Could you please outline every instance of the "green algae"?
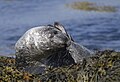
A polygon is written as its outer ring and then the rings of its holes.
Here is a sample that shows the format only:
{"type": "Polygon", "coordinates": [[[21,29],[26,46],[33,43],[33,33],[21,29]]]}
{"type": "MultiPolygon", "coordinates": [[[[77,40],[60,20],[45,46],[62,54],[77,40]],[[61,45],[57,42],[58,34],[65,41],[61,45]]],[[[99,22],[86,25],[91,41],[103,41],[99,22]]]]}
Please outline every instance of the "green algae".
{"type": "Polygon", "coordinates": [[[95,56],[87,58],[85,58],[83,62],[80,64],[73,65],[61,67],[55,68],[50,67],[46,69],[45,73],[44,73],[40,75],[31,74],[22,70],[18,70],[15,65],[15,59],[11,57],[0,57],[0,82],[119,82],[120,78],[120,52],[117,52],[109,50],[104,50],[106,51],[98,51],[95,56]]]}
{"type": "Polygon", "coordinates": [[[116,12],[117,11],[116,7],[112,6],[100,6],[95,3],[85,1],[83,2],[74,2],[70,4],[66,4],[66,6],[74,9],[79,10],[92,11],[105,12],[116,12]]]}

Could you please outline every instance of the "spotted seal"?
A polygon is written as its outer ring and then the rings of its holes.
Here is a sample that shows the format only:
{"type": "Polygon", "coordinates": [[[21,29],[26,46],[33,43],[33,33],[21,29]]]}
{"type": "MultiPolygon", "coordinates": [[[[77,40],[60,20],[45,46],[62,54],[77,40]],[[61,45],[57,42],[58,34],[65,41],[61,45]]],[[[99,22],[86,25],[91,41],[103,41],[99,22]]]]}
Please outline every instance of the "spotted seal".
{"type": "Polygon", "coordinates": [[[91,51],[81,45],[80,45],[77,43],[75,43],[71,36],[68,34],[63,25],[60,24],[56,22],[55,21],[54,25],[48,25],[36,27],[32,28],[29,30],[17,41],[15,45],[16,55],[16,66],[19,67],[23,67],[30,71],[31,70],[38,70],[33,72],[34,73],[39,73],[37,72],[41,70],[39,70],[42,65],[49,66],[57,67],[60,66],[69,65],[77,63],[80,63],[83,59],[83,58],[92,55],[90,54],[94,54],[91,51]]]}

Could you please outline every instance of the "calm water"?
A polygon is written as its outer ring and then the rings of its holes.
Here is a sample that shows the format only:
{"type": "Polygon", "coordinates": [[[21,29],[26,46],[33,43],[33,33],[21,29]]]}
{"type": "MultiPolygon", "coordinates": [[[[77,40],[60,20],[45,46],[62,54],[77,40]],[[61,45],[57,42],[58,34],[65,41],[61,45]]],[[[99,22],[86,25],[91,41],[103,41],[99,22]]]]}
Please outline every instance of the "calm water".
{"type": "MultiPolygon", "coordinates": [[[[78,0],[0,0],[0,55],[5,55],[7,56],[14,53],[14,45],[16,42],[20,37],[22,35],[29,29],[35,26],[42,25],[51,24],[55,21],[61,22],[66,28],[68,32],[72,35],[75,41],[89,48],[90,49],[110,49],[119,50],[120,52],[120,0],[99,0],[101,1],[95,0],[89,0],[88,1],[95,2],[101,5],[109,5],[114,6],[118,8],[118,11],[113,13],[104,12],[86,11],[74,10],[65,6],[65,4],[71,3],[74,1],[80,1],[78,0]]],[[[82,1],[87,1],[87,0],[79,0],[82,1]]]]}

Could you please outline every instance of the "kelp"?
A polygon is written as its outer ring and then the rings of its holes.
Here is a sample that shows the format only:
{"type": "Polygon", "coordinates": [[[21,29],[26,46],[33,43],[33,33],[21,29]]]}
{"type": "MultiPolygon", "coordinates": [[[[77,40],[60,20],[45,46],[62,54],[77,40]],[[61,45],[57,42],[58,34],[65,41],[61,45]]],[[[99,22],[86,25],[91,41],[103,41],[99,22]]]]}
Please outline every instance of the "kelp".
{"type": "Polygon", "coordinates": [[[116,12],[117,10],[117,8],[113,6],[102,6],[98,5],[95,3],[84,1],[82,2],[74,2],[70,4],[66,4],[66,6],[74,9],[79,10],[92,11],[105,12],[116,12]]]}
{"type": "Polygon", "coordinates": [[[15,59],[11,57],[0,57],[0,82],[33,82],[119,82],[120,80],[120,52],[116,52],[111,50],[106,50],[104,51],[97,51],[96,55],[88,58],[85,58],[81,64],[71,65],[62,67],[52,68],[53,67],[46,68],[46,71],[42,74],[34,75],[36,74],[31,74],[22,70],[18,70],[15,65],[15,59]]]}

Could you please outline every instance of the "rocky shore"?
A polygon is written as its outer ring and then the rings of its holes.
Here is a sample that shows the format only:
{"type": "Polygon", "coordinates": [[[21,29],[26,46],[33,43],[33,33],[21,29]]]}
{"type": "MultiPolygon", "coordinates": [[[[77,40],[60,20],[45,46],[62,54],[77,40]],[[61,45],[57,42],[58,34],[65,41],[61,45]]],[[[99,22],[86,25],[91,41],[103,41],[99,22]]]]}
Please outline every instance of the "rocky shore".
{"type": "Polygon", "coordinates": [[[107,50],[103,51],[97,51],[96,55],[95,56],[84,59],[84,62],[83,60],[82,64],[71,65],[62,67],[52,68],[53,67],[46,68],[46,69],[45,73],[39,75],[31,74],[26,71],[20,70],[17,69],[15,65],[15,59],[11,57],[5,57],[1,56],[0,59],[0,82],[119,82],[120,78],[120,52],[116,52],[111,50],[107,50]]]}

